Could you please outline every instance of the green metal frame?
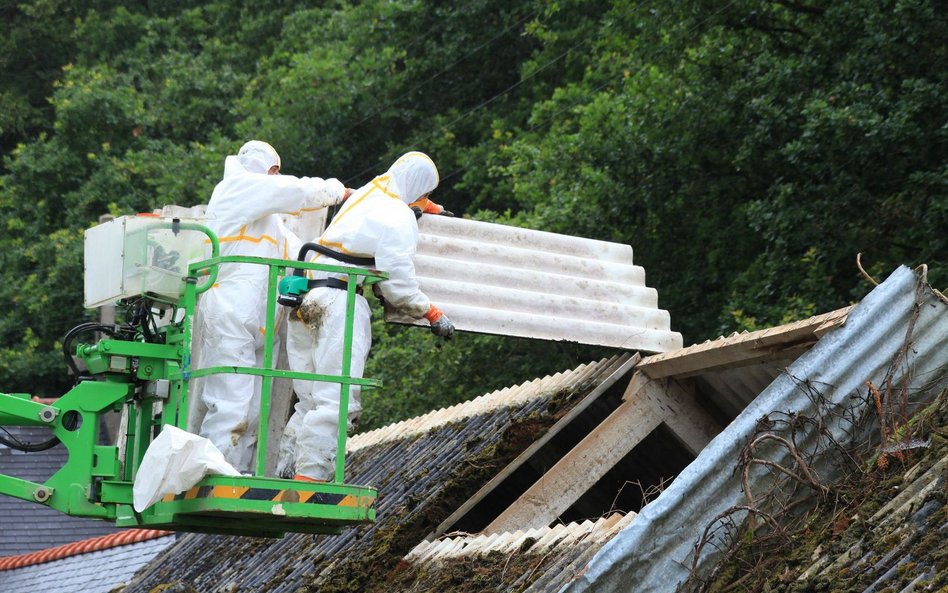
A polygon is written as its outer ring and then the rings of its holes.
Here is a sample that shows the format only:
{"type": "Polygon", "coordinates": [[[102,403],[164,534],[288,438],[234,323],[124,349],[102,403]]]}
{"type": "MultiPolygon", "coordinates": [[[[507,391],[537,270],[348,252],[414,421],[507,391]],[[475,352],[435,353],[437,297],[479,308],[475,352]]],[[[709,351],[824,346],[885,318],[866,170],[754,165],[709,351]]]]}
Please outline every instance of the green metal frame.
{"type": "MultiPolygon", "coordinates": [[[[376,491],[370,487],[344,484],[344,472],[347,418],[351,386],[370,389],[382,386],[378,380],[351,377],[351,350],[357,282],[348,282],[342,373],[339,377],[274,369],[274,340],[278,278],[295,268],[326,271],[361,278],[363,286],[386,279],[385,273],[369,269],[244,256],[220,256],[217,238],[209,228],[191,223],[175,223],[177,228],[205,233],[212,247],[212,258],[191,265],[180,300],[170,303],[184,311],[181,320],[161,328],[164,343],[108,339],[78,346],[76,353],[99,380],[84,380],[50,406],[31,400],[27,394],[0,394],[0,426],[47,426],[69,451],[67,463],[42,484],[0,474],[0,493],[43,504],[67,514],[115,521],[118,526],[277,537],[286,532],[337,533],[349,525],[374,521],[376,491]],[[255,475],[235,477],[209,476],[185,493],[167,497],[138,514],[132,509],[132,486],[147,447],[165,424],[187,429],[190,379],[223,372],[262,376],[255,475]],[[270,404],[274,378],[332,382],[340,385],[339,437],[334,478],[327,484],[264,477],[270,404]],[[263,368],[227,367],[191,368],[191,343],[197,296],[213,286],[220,266],[237,263],[267,266],[269,271],[263,368]],[[98,446],[100,417],[111,411],[123,411],[127,419],[123,451],[119,445],[98,446]]],[[[172,223],[157,220],[153,229],[169,228],[172,223]]]]}

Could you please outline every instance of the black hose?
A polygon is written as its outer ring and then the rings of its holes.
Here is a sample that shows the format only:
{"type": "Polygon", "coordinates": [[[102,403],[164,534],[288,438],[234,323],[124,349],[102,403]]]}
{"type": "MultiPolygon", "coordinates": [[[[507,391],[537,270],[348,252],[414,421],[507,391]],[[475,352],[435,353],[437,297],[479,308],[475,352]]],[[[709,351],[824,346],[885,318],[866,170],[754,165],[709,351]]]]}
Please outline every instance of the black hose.
{"type": "Polygon", "coordinates": [[[101,324],[96,322],[88,322],[79,325],[71,329],[65,336],[63,341],[62,350],[66,363],[77,382],[80,376],[80,372],[72,357],[71,346],[74,339],[81,334],[93,331],[99,331],[114,337],[116,330],[114,326],[101,324]]]}
{"type": "Polygon", "coordinates": [[[0,435],[0,443],[10,448],[25,452],[38,452],[50,449],[60,443],[60,440],[54,436],[49,440],[37,443],[29,443],[21,441],[12,435],[5,428],[0,427],[1,430],[10,436],[0,435]]]}
{"type": "MultiPolygon", "coordinates": [[[[374,258],[349,255],[339,252],[317,243],[308,242],[302,245],[299,251],[298,257],[298,261],[305,261],[306,254],[310,251],[314,251],[331,258],[348,264],[357,266],[374,267],[375,263],[374,258]]],[[[304,269],[298,268],[294,270],[293,275],[302,276],[304,269]]]]}

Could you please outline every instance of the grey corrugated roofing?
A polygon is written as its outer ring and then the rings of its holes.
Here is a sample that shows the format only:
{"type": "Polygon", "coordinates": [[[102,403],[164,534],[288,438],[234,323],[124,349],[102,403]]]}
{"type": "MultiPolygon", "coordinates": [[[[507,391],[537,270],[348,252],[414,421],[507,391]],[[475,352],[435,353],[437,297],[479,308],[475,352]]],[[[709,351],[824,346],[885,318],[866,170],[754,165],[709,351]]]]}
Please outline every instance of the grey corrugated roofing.
{"type": "Polygon", "coordinates": [[[504,533],[487,535],[462,535],[418,544],[404,559],[403,569],[392,579],[389,590],[470,592],[491,591],[496,593],[528,590],[534,593],[556,591],[572,573],[571,567],[586,561],[610,538],[635,518],[635,512],[624,516],[617,514],[597,520],[572,523],[532,529],[525,532],[504,533]]]}
{"type": "Polygon", "coordinates": [[[174,541],[174,535],[167,536],[96,551],[14,569],[0,571],[0,589],[6,593],[106,593],[125,583],[143,566],[174,541]]]}
{"type": "MultiPolygon", "coordinates": [[[[717,557],[710,553],[693,559],[694,546],[721,513],[745,503],[740,476],[733,472],[742,449],[764,416],[778,412],[820,418],[819,398],[831,405],[842,405],[866,397],[868,381],[881,389],[888,379],[897,387],[905,380],[914,405],[941,392],[948,381],[948,300],[930,289],[920,274],[901,266],[851,311],[844,325],[825,335],[812,349],[798,359],[720,434],[657,499],[645,507],[631,525],[605,545],[565,592],[572,593],[622,591],[669,591],[687,578],[693,563],[699,574],[706,573],[717,557]]],[[[775,480],[770,473],[753,474],[749,486],[753,492],[766,492],[775,480]]],[[[853,436],[841,422],[827,423],[826,430],[840,443],[851,442],[853,436]]],[[[788,450],[775,448],[760,453],[775,463],[792,466],[788,450]]],[[[816,457],[813,465],[820,475],[831,475],[828,460],[816,457]]],[[[804,443],[817,437],[803,426],[793,442],[804,443]]]]}
{"type": "MultiPolygon", "coordinates": [[[[899,492],[892,500],[872,515],[864,519],[865,523],[856,522],[848,528],[856,535],[850,539],[848,532],[840,532],[839,539],[843,541],[856,539],[850,546],[820,546],[811,552],[812,562],[795,581],[812,591],[818,586],[830,591],[844,584],[850,589],[867,593],[886,591],[912,593],[917,590],[944,591],[948,584],[948,569],[944,565],[945,543],[948,539],[948,519],[944,497],[948,472],[948,456],[937,457],[938,451],[933,451],[905,473],[904,481],[896,486],[899,492]]],[[[941,452],[945,451],[943,438],[941,452]]]]}
{"type": "MultiPolygon", "coordinates": [[[[15,555],[44,549],[100,535],[114,533],[119,530],[109,523],[100,520],[71,517],[39,504],[0,494],[0,557],[15,555]]],[[[67,459],[67,450],[60,444],[46,451],[26,453],[0,445],[0,473],[37,482],[44,482],[64,465],[67,459]]],[[[50,437],[50,430],[39,427],[6,427],[4,431],[20,440],[31,442],[45,441],[50,437]]]]}
{"type": "Polygon", "coordinates": [[[398,571],[401,558],[489,479],[548,429],[560,415],[577,403],[627,360],[626,355],[581,366],[574,370],[512,390],[520,394],[515,399],[496,398],[495,405],[479,407],[472,416],[470,407],[461,406],[456,413],[439,413],[437,423],[429,416],[421,429],[413,422],[400,423],[376,434],[352,439],[356,446],[347,457],[347,477],[353,483],[375,485],[379,491],[376,524],[348,530],[339,536],[291,535],[279,540],[201,535],[185,535],[161,557],[144,569],[126,589],[127,593],[150,591],[159,585],[179,582],[203,592],[224,591],[234,583],[242,590],[284,592],[296,592],[307,586],[320,592],[386,590],[385,577],[398,571]]]}

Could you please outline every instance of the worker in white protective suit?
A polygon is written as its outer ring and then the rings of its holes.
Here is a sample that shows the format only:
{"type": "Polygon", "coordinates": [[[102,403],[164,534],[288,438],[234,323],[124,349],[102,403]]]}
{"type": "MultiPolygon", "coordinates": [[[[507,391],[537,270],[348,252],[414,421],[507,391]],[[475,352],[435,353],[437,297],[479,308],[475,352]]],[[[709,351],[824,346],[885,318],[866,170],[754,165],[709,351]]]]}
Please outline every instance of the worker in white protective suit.
{"type": "MultiPolygon", "coordinates": [[[[427,212],[441,212],[442,208],[426,198],[439,184],[438,170],[428,155],[411,151],[398,159],[388,171],[352,193],[317,243],[346,255],[375,258],[375,268],[388,273],[389,278],[377,285],[387,305],[413,318],[429,320],[432,333],[448,338],[454,331],[453,323],[419,290],[413,262],[419,235],[414,207],[427,212]]],[[[293,385],[299,399],[281,440],[278,475],[302,480],[327,481],[333,478],[338,435],[341,387],[338,383],[296,380],[293,385]]],[[[287,349],[290,367],[293,371],[341,376],[347,300],[346,284],[351,278],[345,275],[312,272],[310,278],[326,285],[311,288],[300,306],[288,319],[287,349]]],[[[371,343],[370,310],[365,298],[356,294],[350,376],[361,378],[371,343]]],[[[359,387],[352,386],[348,407],[349,430],[361,412],[359,387]]],[[[344,265],[326,255],[317,255],[312,261],[333,265],[344,265]]]]}
{"type": "MultiPolygon", "coordinates": [[[[270,144],[259,141],[250,141],[243,145],[237,155],[226,156],[223,180],[215,187],[206,212],[209,226],[218,236],[221,256],[255,256],[267,258],[292,259],[291,251],[299,242],[284,226],[279,214],[298,214],[305,210],[323,208],[341,202],[348,191],[339,180],[279,175],[280,157],[270,144]]],[[[262,367],[269,267],[250,263],[225,263],[220,266],[216,284],[199,299],[198,315],[201,331],[199,354],[201,368],[224,366],[262,367]]],[[[261,378],[253,375],[226,373],[204,377],[202,400],[208,409],[199,429],[201,436],[208,438],[234,467],[244,473],[252,471],[257,432],[261,378]]]]}

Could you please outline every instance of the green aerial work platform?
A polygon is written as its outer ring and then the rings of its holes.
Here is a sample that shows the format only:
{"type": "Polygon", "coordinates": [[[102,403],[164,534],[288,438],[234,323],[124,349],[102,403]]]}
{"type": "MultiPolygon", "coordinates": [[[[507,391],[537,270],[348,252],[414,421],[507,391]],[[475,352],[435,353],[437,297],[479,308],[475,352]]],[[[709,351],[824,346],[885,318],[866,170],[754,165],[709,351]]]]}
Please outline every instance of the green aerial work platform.
{"type": "Polygon", "coordinates": [[[120,303],[129,313],[125,325],[81,324],[67,334],[63,346],[68,363],[78,377],[76,386],[49,405],[35,401],[27,394],[0,394],[0,426],[48,427],[52,433],[46,442],[27,444],[9,441],[0,429],[0,442],[31,453],[62,443],[68,451],[67,463],[42,484],[0,474],[0,493],[42,504],[67,514],[113,521],[118,526],[226,534],[279,537],[288,532],[331,534],[375,519],[374,488],[343,483],[349,391],[354,384],[364,389],[380,388],[379,381],[349,376],[356,282],[349,282],[342,376],[329,376],[275,369],[274,342],[279,290],[291,285],[280,282],[308,270],[324,270],[362,278],[364,286],[385,279],[385,273],[357,266],[335,266],[253,257],[220,257],[217,236],[199,221],[141,215],[120,217],[86,231],[85,265],[86,307],[120,303]],[[132,507],[132,488],[147,447],[166,425],[187,429],[190,380],[219,372],[262,376],[261,400],[255,473],[251,476],[208,476],[186,492],[167,496],[138,514],[132,507]],[[339,439],[334,478],[330,483],[313,483],[264,476],[271,391],[275,378],[332,382],[340,385],[339,439]],[[263,368],[224,367],[192,368],[191,360],[194,314],[198,295],[212,287],[220,266],[239,263],[267,266],[269,275],[263,368]],[[122,412],[122,429],[118,443],[99,445],[102,415],[122,412]],[[101,339],[69,348],[81,334],[105,334],[101,339]],[[87,370],[81,376],[72,356],[84,362],[87,370]]]}

